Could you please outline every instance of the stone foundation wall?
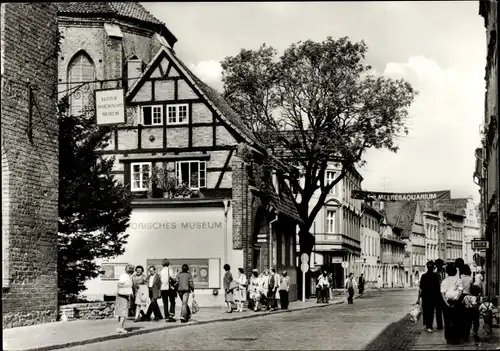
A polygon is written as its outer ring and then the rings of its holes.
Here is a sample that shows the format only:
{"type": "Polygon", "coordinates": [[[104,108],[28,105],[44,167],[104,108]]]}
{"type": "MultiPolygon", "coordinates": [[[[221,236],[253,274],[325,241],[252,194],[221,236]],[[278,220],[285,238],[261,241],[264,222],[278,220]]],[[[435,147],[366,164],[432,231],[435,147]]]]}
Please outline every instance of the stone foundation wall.
{"type": "Polygon", "coordinates": [[[96,302],[94,303],[82,303],[65,305],[60,307],[58,319],[61,320],[62,315],[66,313],[68,320],[75,320],[79,319],[86,320],[91,320],[113,318],[114,314],[115,302],[96,302]]]}

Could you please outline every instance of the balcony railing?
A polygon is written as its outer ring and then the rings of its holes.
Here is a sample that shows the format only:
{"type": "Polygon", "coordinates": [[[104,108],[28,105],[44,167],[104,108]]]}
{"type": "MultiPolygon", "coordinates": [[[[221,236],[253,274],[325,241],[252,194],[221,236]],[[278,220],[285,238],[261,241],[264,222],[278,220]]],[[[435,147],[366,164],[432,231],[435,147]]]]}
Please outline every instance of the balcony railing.
{"type": "Polygon", "coordinates": [[[320,233],[316,233],[315,238],[316,244],[345,244],[354,246],[359,247],[359,241],[358,241],[343,234],[320,233]]]}

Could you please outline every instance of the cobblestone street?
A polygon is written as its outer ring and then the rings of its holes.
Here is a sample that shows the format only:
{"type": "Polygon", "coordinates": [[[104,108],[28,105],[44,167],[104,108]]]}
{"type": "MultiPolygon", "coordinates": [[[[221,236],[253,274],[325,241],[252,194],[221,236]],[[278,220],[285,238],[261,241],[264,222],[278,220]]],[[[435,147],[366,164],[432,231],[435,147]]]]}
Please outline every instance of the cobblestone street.
{"type": "Polygon", "coordinates": [[[414,328],[404,321],[400,321],[408,312],[409,306],[415,299],[416,290],[405,291],[372,291],[355,301],[353,305],[344,304],[315,309],[265,316],[258,318],[173,329],[149,334],[72,348],[67,350],[156,350],[162,349],[179,350],[190,350],[197,349],[212,350],[216,349],[225,350],[250,349],[262,350],[273,349],[364,349],[368,344],[379,349],[392,349],[395,343],[401,344],[403,337],[416,339],[418,334],[406,333],[396,338],[399,326],[406,330],[414,328]],[[396,322],[389,333],[382,333],[382,339],[377,337],[386,327],[396,322]]]}

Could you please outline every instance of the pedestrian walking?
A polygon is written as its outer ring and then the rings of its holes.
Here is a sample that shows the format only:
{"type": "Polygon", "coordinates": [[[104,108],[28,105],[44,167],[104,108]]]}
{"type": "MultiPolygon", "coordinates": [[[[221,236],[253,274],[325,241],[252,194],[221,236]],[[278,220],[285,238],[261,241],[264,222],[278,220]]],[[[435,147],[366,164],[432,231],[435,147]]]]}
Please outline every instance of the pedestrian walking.
{"type": "Polygon", "coordinates": [[[319,277],[317,287],[316,285],[317,291],[317,303],[328,303],[329,297],[329,283],[327,273],[328,272],[324,271],[323,272],[319,277]]]}
{"type": "Polygon", "coordinates": [[[278,305],[277,301],[279,294],[280,275],[276,272],[276,268],[272,267],[274,268],[271,268],[270,276],[269,289],[269,297],[270,301],[269,302],[270,310],[274,311],[278,309],[278,305]]]}
{"type": "MultiPolygon", "coordinates": [[[[438,299],[437,297],[436,306],[436,320],[437,330],[442,330],[444,326],[443,321],[444,317],[443,316],[444,302],[442,297],[440,293],[438,299]]],[[[446,278],[446,274],[444,270],[444,261],[438,258],[435,262],[436,272],[438,276],[439,280],[439,285],[441,286],[442,281],[446,278]]]]}
{"type": "Polygon", "coordinates": [[[132,275],[133,291],[133,299],[135,307],[135,315],[134,322],[140,322],[141,311],[147,304],[148,295],[147,290],[147,277],[144,273],[144,268],[140,265],[136,266],[134,274],[132,275]]]}
{"type": "Polygon", "coordinates": [[[433,333],[433,326],[434,312],[436,308],[436,304],[440,297],[440,290],[439,279],[438,275],[434,271],[434,261],[428,261],[426,267],[427,265],[427,272],[422,275],[420,280],[419,289],[417,300],[416,304],[421,304],[422,308],[423,321],[424,327],[428,333],[433,333]]]}
{"type": "Polygon", "coordinates": [[[345,284],[345,287],[349,295],[347,300],[348,302],[348,304],[353,304],[353,300],[355,288],[354,274],[352,273],[350,273],[347,280],[345,284]]]}
{"type": "Polygon", "coordinates": [[[128,263],[125,268],[125,272],[120,276],[117,285],[117,292],[116,297],[114,314],[118,319],[119,326],[117,329],[117,333],[127,333],[127,331],[124,327],[124,323],[128,316],[129,304],[133,295],[133,284],[131,276],[134,272],[134,267],[128,263]]]}
{"type": "Polygon", "coordinates": [[[239,274],[237,280],[238,285],[238,289],[235,292],[235,299],[237,307],[237,312],[243,312],[243,307],[244,303],[247,299],[247,289],[248,283],[247,278],[244,272],[243,268],[238,268],[238,272],[239,274]]]}
{"type": "Polygon", "coordinates": [[[333,299],[333,274],[331,273],[328,274],[329,290],[328,288],[329,292],[329,299],[333,299]]]}
{"type": "Polygon", "coordinates": [[[365,279],[363,275],[363,273],[362,272],[359,278],[358,283],[359,294],[362,295],[363,295],[365,283],[365,279]]]}
{"type": "Polygon", "coordinates": [[[175,322],[175,301],[177,292],[178,284],[177,279],[174,274],[170,266],[170,262],[167,258],[162,261],[162,268],[160,272],[161,286],[161,298],[163,303],[164,315],[165,322],[175,322]]]}
{"type": "Polygon", "coordinates": [[[266,268],[261,275],[260,277],[260,281],[261,287],[260,286],[261,295],[260,302],[262,306],[268,306],[268,300],[269,280],[269,272],[266,268]]]}
{"type": "Polygon", "coordinates": [[[380,292],[381,290],[381,289],[383,286],[383,282],[381,276],[379,275],[377,279],[377,287],[380,292]]]}
{"type": "Polygon", "coordinates": [[[290,279],[287,274],[287,271],[283,271],[282,276],[280,282],[279,292],[280,296],[281,309],[288,309],[289,301],[289,297],[290,279]]]}
{"type": "Polygon", "coordinates": [[[155,316],[154,320],[158,321],[162,319],[162,315],[157,300],[161,298],[161,280],[160,275],[156,273],[156,269],[154,266],[150,266],[149,269],[148,283],[150,303],[144,318],[149,321],[153,312],[155,316]]]}
{"type": "Polygon", "coordinates": [[[466,302],[463,300],[466,299],[471,300],[467,297],[471,294],[470,290],[473,284],[472,276],[472,272],[469,265],[465,264],[462,269],[462,272],[460,276],[460,280],[463,288],[461,300],[460,312],[461,320],[461,328],[460,335],[467,341],[470,336],[470,331],[472,324],[472,317],[467,309],[466,302]]]}
{"type": "Polygon", "coordinates": [[[181,314],[180,318],[182,323],[187,323],[191,316],[191,312],[188,305],[190,293],[192,293],[192,297],[195,298],[194,288],[195,290],[193,278],[189,270],[189,266],[186,264],[182,264],[181,272],[177,275],[178,287],[178,291],[179,297],[182,301],[181,314]]]}
{"type": "Polygon", "coordinates": [[[230,265],[226,264],[224,266],[225,274],[223,280],[223,285],[225,292],[225,303],[227,308],[226,313],[232,313],[232,303],[234,302],[233,289],[235,289],[230,286],[234,279],[230,271],[230,265]]]}
{"type": "MultiPolygon", "coordinates": [[[[479,324],[479,308],[480,296],[481,290],[479,286],[471,284],[469,290],[469,294],[465,295],[463,299],[466,314],[465,316],[464,331],[464,338],[467,340],[470,334],[471,329],[472,327],[472,334],[475,342],[479,342],[480,340],[478,336],[479,324]]],[[[464,291],[466,290],[464,286],[464,291]]]]}
{"type": "Polygon", "coordinates": [[[460,344],[460,320],[461,316],[458,314],[460,310],[458,305],[461,297],[463,288],[460,280],[458,277],[458,272],[454,264],[448,264],[446,267],[447,278],[441,283],[441,292],[444,303],[444,307],[443,312],[444,316],[445,338],[448,344],[460,344]]]}
{"type": "Polygon", "coordinates": [[[249,284],[249,296],[252,306],[250,306],[254,309],[255,313],[257,311],[259,307],[259,303],[261,295],[261,283],[258,270],[257,269],[253,269],[249,284]]]}

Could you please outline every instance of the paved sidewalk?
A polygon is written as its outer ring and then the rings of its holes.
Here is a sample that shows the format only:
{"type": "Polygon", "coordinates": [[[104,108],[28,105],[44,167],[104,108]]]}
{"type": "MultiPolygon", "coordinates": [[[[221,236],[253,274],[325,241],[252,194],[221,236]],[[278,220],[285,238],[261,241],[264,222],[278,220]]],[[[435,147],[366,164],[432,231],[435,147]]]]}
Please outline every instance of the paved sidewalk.
{"type": "MultiPolygon", "coordinates": [[[[128,337],[134,335],[144,334],[167,329],[182,327],[188,327],[189,325],[210,323],[256,317],[271,314],[284,313],[306,309],[323,307],[334,304],[343,304],[346,300],[346,294],[333,297],[329,304],[317,304],[315,299],[310,299],[305,302],[298,301],[290,303],[289,310],[270,312],[261,312],[247,311],[242,313],[234,312],[230,314],[224,313],[223,308],[201,308],[189,323],[183,324],[178,321],[174,323],[165,323],[164,321],[135,323],[131,320],[126,321],[125,327],[130,333],[122,334],[116,334],[117,323],[116,319],[96,320],[78,320],[74,321],[49,323],[3,330],[3,350],[51,350],[128,337]]],[[[180,308],[177,308],[177,317],[180,313],[180,308]]],[[[355,294],[355,298],[360,297],[355,294]]]]}
{"type": "MultiPolygon", "coordinates": [[[[471,337],[469,342],[458,345],[451,345],[447,344],[444,338],[444,330],[437,330],[432,333],[429,333],[423,330],[413,346],[412,350],[496,350],[500,349],[500,329],[496,328],[492,328],[492,334],[488,335],[485,335],[481,323],[479,331],[479,336],[481,340],[480,344],[476,344],[471,337]]],[[[417,322],[421,325],[421,321],[417,322]]]]}

